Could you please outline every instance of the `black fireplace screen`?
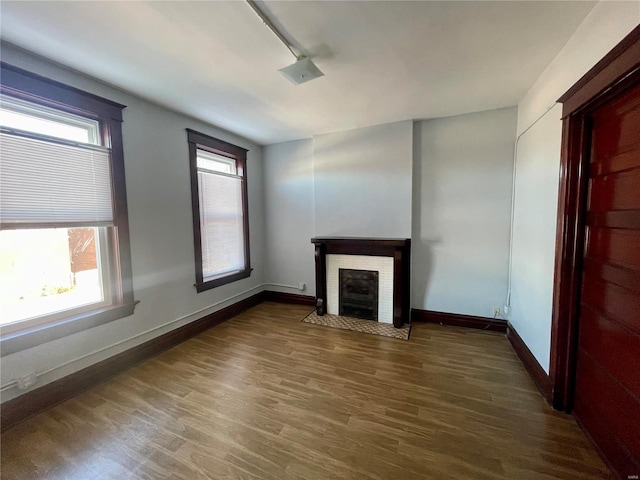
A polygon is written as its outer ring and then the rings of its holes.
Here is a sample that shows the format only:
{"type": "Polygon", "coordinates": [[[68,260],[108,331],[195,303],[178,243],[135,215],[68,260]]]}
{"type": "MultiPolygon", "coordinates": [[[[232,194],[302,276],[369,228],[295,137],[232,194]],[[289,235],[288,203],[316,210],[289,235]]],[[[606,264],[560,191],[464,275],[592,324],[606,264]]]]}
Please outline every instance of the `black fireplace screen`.
{"type": "Polygon", "coordinates": [[[348,269],[341,269],[339,271],[339,314],[352,317],[378,321],[378,302],[379,272],[375,271],[348,269]]]}

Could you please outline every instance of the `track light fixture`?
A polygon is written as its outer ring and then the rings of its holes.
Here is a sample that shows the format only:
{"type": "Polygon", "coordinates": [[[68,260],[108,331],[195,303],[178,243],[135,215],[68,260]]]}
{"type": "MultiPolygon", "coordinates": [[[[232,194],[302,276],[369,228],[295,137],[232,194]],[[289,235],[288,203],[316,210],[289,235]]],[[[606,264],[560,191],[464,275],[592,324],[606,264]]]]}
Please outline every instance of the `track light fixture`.
{"type": "Polygon", "coordinates": [[[291,65],[278,70],[283,75],[294,84],[297,85],[301,84],[324,75],[312,61],[309,57],[300,57],[295,63],[291,65]]]}
{"type": "Polygon", "coordinates": [[[295,85],[301,84],[324,75],[312,61],[310,58],[300,53],[284,36],[273,24],[260,9],[254,0],[245,0],[248,4],[260,18],[263,22],[287,48],[295,58],[296,62],[286,67],[279,69],[279,72],[295,85]]]}

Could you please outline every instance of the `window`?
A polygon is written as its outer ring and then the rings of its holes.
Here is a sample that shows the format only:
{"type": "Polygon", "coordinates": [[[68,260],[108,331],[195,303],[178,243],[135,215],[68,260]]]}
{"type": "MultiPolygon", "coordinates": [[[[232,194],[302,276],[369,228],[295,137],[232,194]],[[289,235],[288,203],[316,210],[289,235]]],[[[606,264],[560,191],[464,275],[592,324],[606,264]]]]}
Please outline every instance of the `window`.
{"type": "Polygon", "coordinates": [[[199,292],[250,276],[249,234],[247,208],[246,163],[246,150],[242,148],[200,133],[187,129],[188,136],[191,179],[196,275],[196,287],[199,292]]]}
{"type": "Polygon", "coordinates": [[[89,328],[134,313],[121,129],[123,106],[2,63],[0,91],[0,339],[4,355],[89,328]]]}

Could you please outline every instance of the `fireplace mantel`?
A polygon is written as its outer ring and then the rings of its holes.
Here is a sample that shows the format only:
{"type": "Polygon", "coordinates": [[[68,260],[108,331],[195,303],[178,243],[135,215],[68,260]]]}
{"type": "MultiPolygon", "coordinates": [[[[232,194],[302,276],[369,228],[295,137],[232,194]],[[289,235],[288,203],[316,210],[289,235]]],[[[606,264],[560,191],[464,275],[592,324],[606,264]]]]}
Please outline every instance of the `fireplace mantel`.
{"type": "Polygon", "coordinates": [[[315,246],[316,284],[316,310],[318,315],[325,315],[327,306],[326,273],[326,254],[381,256],[387,256],[394,258],[393,303],[393,325],[397,328],[401,328],[404,323],[409,323],[410,303],[409,295],[410,287],[410,239],[376,238],[346,237],[315,237],[310,240],[315,246]]]}

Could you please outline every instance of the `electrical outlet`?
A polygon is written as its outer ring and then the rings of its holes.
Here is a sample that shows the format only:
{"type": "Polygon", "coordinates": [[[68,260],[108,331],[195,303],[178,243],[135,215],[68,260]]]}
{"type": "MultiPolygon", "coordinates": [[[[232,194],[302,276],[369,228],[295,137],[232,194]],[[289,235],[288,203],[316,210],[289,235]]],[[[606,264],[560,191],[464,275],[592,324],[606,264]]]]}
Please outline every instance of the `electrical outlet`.
{"type": "Polygon", "coordinates": [[[503,307],[503,311],[506,317],[507,316],[508,316],[510,312],[510,305],[504,305],[503,307]]]}
{"type": "Polygon", "coordinates": [[[24,390],[34,385],[37,380],[36,372],[32,372],[26,375],[16,378],[17,385],[19,390],[24,390]]]}
{"type": "Polygon", "coordinates": [[[300,291],[304,291],[306,287],[306,284],[302,282],[300,282],[298,286],[298,287],[300,291]]]}
{"type": "Polygon", "coordinates": [[[499,307],[494,307],[493,310],[493,316],[496,317],[500,316],[501,314],[501,308],[499,307]]]}

